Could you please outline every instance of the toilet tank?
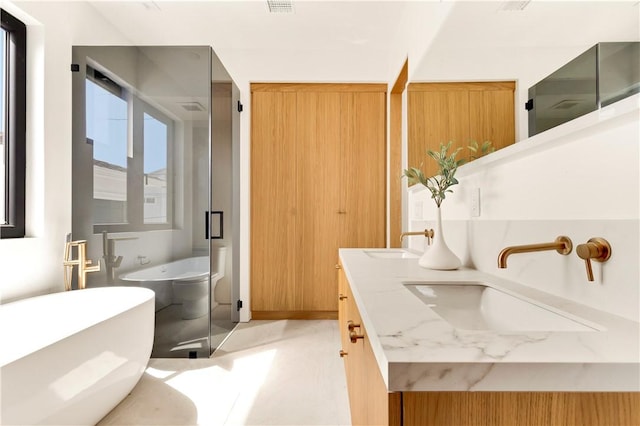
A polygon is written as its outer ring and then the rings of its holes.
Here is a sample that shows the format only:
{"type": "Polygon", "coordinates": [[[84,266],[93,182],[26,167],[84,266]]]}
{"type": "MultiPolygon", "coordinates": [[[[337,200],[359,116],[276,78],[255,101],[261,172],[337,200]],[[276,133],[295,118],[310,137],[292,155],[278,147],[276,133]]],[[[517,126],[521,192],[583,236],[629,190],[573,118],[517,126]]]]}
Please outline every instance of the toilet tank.
{"type": "Polygon", "coordinates": [[[218,273],[218,278],[222,278],[225,274],[226,256],[227,247],[213,246],[211,249],[211,274],[218,273]]]}

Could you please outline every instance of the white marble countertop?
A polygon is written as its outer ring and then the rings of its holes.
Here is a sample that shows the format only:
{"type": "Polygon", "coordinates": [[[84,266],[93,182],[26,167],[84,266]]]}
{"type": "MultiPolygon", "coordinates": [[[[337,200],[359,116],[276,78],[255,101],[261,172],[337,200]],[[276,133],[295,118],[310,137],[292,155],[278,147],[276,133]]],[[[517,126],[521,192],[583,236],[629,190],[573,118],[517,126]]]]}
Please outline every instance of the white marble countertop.
{"type": "Polygon", "coordinates": [[[390,258],[373,258],[363,249],[340,249],[340,257],[381,372],[389,391],[640,391],[640,324],[623,318],[582,305],[476,270],[437,271],[420,268],[416,259],[390,258]],[[429,308],[404,286],[402,282],[423,280],[490,282],[492,286],[532,300],[599,326],[600,330],[586,331],[497,331],[456,329],[429,308]]]}

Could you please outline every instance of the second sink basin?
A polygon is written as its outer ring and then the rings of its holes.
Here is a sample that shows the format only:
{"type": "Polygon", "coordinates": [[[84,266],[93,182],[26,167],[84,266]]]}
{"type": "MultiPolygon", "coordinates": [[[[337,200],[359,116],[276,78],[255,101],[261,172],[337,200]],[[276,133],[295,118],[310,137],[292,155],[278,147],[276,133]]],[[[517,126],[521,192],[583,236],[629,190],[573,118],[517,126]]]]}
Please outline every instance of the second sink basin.
{"type": "Polygon", "coordinates": [[[366,250],[363,250],[367,255],[374,258],[397,259],[410,259],[418,258],[419,256],[410,252],[400,249],[393,250],[393,249],[370,249],[366,250]]]}
{"type": "Polygon", "coordinates": [[[548,307],[531,302],[492,287],[488,283],[476,282],[403,282],[404,286],[436,313],[455,328],[471,330],[520,331],[599,331],[598,325],[590,326],[577,319],[569,318],[569,314],[557,312],[548,307]]]}

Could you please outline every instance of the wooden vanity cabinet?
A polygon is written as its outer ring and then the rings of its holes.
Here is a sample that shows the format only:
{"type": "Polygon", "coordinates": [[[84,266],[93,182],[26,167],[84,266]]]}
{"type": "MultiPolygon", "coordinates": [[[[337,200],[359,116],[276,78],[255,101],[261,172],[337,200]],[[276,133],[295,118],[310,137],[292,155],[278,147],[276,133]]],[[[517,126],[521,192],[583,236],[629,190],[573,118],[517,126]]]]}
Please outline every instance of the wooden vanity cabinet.
{"type": "Polygon", "coordinates": [[[339,273],[339,319],[342,348],[340,353],[344,360],[352,422],[353,425],[401,425],[401,393],[388,393],[384,380],[382,377],[365,328],[363,324],[345,275],[343,270],[340,266],[339,273]],[[351,339],[353,335],[355,342],[351,339]]]}
{"type": "Polygon", "coordinates": [[[342,348],[341,352],[344,362],[352,421],[352,425],[371,425],[460,426],[515,425],[640,426],[640,392],[455,392],[445,391],[423,392],[388,392],[348,282],[342,266],[338,264],[339,306],[339,320],[342,348]],[[354,331],[356,339],[354,344],[349,337],[354,331]]]}

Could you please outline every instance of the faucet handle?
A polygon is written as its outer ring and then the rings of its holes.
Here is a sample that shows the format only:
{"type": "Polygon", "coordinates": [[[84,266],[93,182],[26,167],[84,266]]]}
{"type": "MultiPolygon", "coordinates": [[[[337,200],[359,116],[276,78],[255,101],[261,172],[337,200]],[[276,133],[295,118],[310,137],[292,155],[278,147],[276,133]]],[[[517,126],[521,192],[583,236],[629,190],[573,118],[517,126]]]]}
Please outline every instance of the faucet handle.
{"type": "Polygon", "coordinates": [[[578,256],[585,261],[585,263],[588,281],[594,281],[593,271],[592,270],[591,260],[599,262],[605,262],[611,257],[611,247],[607,240],[597,237],[588,240],[588,242],[584,244],[579,244],[576,249],[578,256]]]}

